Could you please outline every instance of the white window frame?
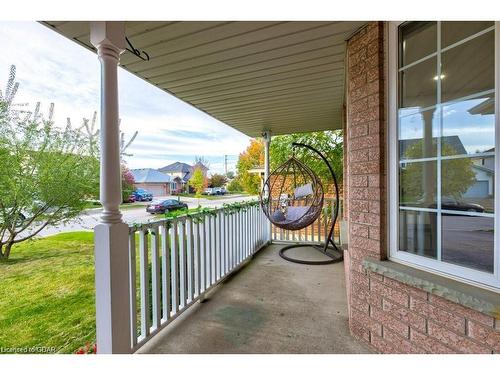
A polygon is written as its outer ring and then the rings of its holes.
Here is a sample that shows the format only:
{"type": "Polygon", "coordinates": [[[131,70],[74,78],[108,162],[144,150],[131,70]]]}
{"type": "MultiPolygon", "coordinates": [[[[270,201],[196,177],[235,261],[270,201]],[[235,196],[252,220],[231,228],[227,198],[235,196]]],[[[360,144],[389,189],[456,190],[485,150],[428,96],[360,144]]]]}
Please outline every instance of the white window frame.
{"type": "MultiPolygon", "coordinates": [[[[398,137],[397,133],[398,123],[397,111],[398,103],[398,55],[399,51],[398,38],[398,27],[404,22],[388,22],[387,36],[388,62],[387,66],[388,72],[387,92],[388,106],[388,165],[389,173],[388,181],[389,185],[388,216],[389,259],[396,262],[401,263],[454,279],[498,292],[500,288],[500,220],[498,220],[500,216],[500,152],[498,152],[500,144],[500,97],[499,93],[500,83],[500,22],[495,22],[495,153],[495,200],[494,205],[495,209],[494,228],[494,270],[493,274],[417,255],[399,250],[399,231],[398,227],[399,213],[398,174],[398,137]]],[[[438,235],[437,240],[440,241],[442,236],[438,235]]]]}

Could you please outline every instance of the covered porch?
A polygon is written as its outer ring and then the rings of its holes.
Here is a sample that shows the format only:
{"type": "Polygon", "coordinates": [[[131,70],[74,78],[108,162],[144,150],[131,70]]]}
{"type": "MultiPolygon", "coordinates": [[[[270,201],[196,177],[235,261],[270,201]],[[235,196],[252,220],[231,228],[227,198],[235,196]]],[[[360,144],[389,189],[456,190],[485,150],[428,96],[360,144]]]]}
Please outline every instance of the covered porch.
{"type": "Polygon", "coordinates": [[[269,147],[274,135],[341,129],[344,123],[344,92],[346,40],[362,26],[364,22],[48,22],[44,24],[98,54],[101,64],[101,197],[103,211],[101,223],[95,229],[97,343],[100,353],[170,352],[304,353],[363,353],[369,350],[349,335],[347,301],[343,263],[323,266],[309,266],[287,263],[277,255],[279,242],[302,242],[319,243],[324,240],[327,224],[319,220],[308,229],[297,233],[273,229],[257,203],[219,209],[208,215],[193,215],[129,227],[122,222],[119,207],[121,197],[118,128],[119,120],[117,66],[122,67],[251,137],[263,137],[265,142],[265,179],[269,176],[269,147]]]}

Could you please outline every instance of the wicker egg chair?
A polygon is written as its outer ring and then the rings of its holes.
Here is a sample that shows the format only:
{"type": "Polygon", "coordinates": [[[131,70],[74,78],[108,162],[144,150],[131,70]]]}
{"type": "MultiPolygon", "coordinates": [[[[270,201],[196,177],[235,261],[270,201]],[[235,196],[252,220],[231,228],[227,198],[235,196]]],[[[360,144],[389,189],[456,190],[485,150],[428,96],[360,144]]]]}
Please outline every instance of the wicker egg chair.
{"type": "Polygon", "coordinates": [[[277,227],[287,230],[300,230],[312,224],[320,215],[323,207],[324,197],[324,192],[322,184],[317,175],[307,166],[293,156],[274,171],[265,183],[261,195],[261,205],[264,213],[269,220],[277,227]]]}
{"type": "MultiPolygon", "coordinates": [[[[261,208],[270,222],[278,228],[295,231],[308,227],[316,221],[322,213],[324,201],[324,190],[321,180],[313,170],[294,156],[293,156],[271,173],[265,182],[260,195],[261,208]]],[[[298,263],[315,265],[333,263],[343,260],[342,253],[332,240],[333,232],[338,213],[338,187],[336,177],[328,161],[319,151],[308,145],[293,142],[292,147],[304,147],[317,153],[327,165],[332,175],[336,194],[336,199],[334,215],[331,226],[323,246],[311,244],[296,244],[283,247],[280,252],[280,256],[287,260],[298,263]],[[312,247],[326,255],[331,259],[317,261],[303,260],[290,257],[285,254],[287,250],[299,247],[312,247]]]]}

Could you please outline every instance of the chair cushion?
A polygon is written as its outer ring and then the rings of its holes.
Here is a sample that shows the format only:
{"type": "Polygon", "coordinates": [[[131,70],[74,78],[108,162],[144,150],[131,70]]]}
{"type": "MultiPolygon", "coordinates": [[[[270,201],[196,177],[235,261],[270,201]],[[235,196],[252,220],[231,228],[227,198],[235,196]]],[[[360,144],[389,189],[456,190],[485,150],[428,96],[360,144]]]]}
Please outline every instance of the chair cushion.
{"type": "Polygon", "coordinates": [[[295,188],[294,194],[294,198],[297,199],[303,198],[305,197],[313,194],[313,190],[312,185],[311,183],[307,183],[309,184],[302,185],[295,188]]]}
{"type": "Polygon", "coordinates": [[[298,220],[304,216],[309,210],[311,206],[291,206],[287,208],[286,218],[287,222],[292,222],[298,220]]]}
{"type": "Polygon", "coordinates": [[[284,215],[282,211],[278,209],[279,210],[274,211],[274,212],[271,217],[271,221],[274,222],[278,223],[283,222],[286,220],[284,215]]]}

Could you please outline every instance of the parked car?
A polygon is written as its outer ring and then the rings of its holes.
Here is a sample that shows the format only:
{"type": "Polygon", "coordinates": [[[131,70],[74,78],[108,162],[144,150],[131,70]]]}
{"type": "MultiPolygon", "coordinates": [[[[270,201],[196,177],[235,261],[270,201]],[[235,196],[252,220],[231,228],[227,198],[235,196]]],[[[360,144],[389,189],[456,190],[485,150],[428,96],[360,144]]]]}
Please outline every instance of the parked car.
{"type": "Polygon", "coordinates": [[[139,188],[134,191],[133,194],[135,198],[135,201],[151,201],[153,200],[153,196],[151,193],[144,189],[139,188]]]}
{"type": "Polygon", "coordinates": [[[180,209],[188,209],[188,205],[186,203],[173,199],[168,199],[170,200],[156,201],[151,203],[146,207],[146,211],[151,214],[162,214],[166,213],[180,209]]]}
{"type": "MultiPolygon", "coordinates": [[[[441,209],[446,210],[462,211],[477,212],[481,212],[481,213],[485,211],[484,207],[478,204],[471,203],[457,200],[453,197],[447,197],[445,196],[441,198],[441,209]]],[[[436,208],[438,204],[433,204],[431,208],[436,208]]]]}
{"type": "Polygon", "coordinates": [[[203,192],[201,193],[204,195],[214,195],[216,194],[214,190],[214,188],[205,188],[203,192]]]}
{"type": "MultiPolygon", "coordinates": [[[[460,211],[477,212],[481,213],[485,211],[485,208],[479,204],[471,203],[459,200],[454,197],[450,196],[443,196],[441,199],[441,209],[444,210],[460,211]]],[[[427,203],[420,199],[413,203],[408,201],[404,206],[424,207],[428,208],[437,209],[437,203],[435,199],[433,203],[427,203]]]]}
{"type": "Polygon", "coordinates": [[[136,199],[134,194],[130,194],[129,196],[124,199],[123,203],[133,203],[137,200],[136,199]]]}
{"type": "Polygon", "coordinates": [[[215,187],[217,188],[213,188],[215,192],[216,195],[222,195],[226,194],[226,189],[223,187],[215,187]]]}
{"type": "Polygon", "coordinates": [[[202,194],[207,195],[222,195],[226,194],[227,190],[223,187],[214,187],[212,188],[206,188],[203,192],[202,194]]]}

